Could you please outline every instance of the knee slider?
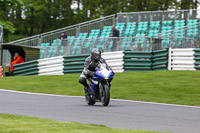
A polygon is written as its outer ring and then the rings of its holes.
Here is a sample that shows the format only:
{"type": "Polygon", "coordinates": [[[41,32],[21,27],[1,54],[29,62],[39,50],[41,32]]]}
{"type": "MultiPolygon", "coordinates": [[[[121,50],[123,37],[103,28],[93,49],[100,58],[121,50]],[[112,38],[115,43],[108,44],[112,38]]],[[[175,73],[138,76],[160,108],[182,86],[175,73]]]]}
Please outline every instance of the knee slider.
{"type": "Polygon", "coordinates": [[[86,80],[85,78],[81,77],[79,79],[79,83],[84,84],[86,80]]]}

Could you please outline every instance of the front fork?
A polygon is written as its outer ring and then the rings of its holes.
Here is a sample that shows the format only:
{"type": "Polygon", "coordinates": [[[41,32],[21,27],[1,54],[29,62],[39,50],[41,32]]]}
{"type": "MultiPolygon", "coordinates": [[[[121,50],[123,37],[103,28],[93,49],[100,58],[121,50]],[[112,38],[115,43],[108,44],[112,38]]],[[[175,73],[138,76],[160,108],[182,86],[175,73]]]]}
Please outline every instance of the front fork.
{"type": "Polygon", "coordinates": [[[110,90],[111,84],[112,81],[106,80],[104,81],[99,83],[99,96],[102,97],[103,97],[103,87],[104,85],[108,85],[110,90]]]}

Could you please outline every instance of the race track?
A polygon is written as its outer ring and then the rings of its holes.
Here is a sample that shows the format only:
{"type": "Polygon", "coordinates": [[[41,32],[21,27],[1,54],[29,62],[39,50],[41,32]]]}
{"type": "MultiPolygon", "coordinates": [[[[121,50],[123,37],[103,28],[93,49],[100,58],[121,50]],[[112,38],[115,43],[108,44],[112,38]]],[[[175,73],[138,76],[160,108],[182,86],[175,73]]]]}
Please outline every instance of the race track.
{"type": "Polygon", "coordinates": [[[5,113],[23,115],[48,119],[62,121],[73,121],[86,124],[96,124],[105,125],[109,127],[117,128],[136,129],[148,130],[159,131],[166,131],[180,133],[200,133],[200,107],[181,106],[162,104],[145,103],[145,102],[128,101],[112,100],[108,107],[103,107],[99,102],[94,106],[90,106],[86,105],[85,100],[81,97],[60,96],[54,95],[48,95],[28,93],[20,93],[12,91],[0,90],[0,113],[5,113]]]}

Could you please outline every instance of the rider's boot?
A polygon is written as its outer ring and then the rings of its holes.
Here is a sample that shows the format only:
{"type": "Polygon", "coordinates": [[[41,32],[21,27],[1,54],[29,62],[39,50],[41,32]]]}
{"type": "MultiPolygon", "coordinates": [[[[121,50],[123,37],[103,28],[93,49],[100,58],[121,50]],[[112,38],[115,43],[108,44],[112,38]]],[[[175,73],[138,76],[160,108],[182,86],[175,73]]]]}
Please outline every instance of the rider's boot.
{"type": "Polygon", "coordinates": [[[89,87],[84,87],[84,91],[86,95],[89,94],[89,87]]]}

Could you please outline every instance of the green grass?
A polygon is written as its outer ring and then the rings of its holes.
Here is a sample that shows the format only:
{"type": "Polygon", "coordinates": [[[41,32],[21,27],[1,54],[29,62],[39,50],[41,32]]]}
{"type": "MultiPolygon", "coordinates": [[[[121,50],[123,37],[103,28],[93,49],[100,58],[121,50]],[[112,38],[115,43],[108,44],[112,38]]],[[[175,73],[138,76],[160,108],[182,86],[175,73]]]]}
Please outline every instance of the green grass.
{"type": "MultiPolygon", "coordinates": [[[[111,97],[113,98],[133,100],[146,101],[163,103],[167,103],[187,105],[191,105],[200,106],[200,71],[153,71],[149,72],[131,72],[117,73],[114,78],[112,85],[111,92],[111,97]]],[[[67,74],[63,76],[33,76],[11,77],[0,78],[0,88],[5,89],[16,90],[20,91],[35,92],[46,93],[64,95],[79,95],[77,96],[83,95],[83,88],[78,82],[79,74],[67,74]]]]}
{"type": "Polygon", "coordinates": [[[160,132],[144,131],[133,130],[119,129],[110,128],[100,125],[85,125],[73,122],[68,123],[64,122],[61,122],[50,120],[36,118],[21,116],[12,115],[4,114],[0,114],[0,133],[158,133],[160,132]]]}

